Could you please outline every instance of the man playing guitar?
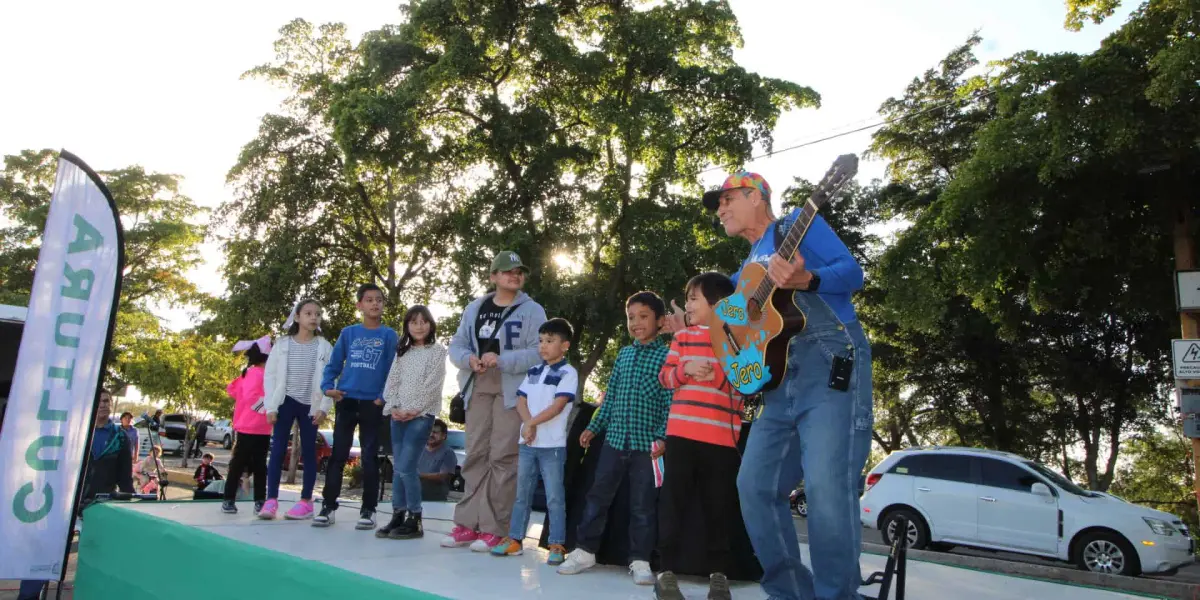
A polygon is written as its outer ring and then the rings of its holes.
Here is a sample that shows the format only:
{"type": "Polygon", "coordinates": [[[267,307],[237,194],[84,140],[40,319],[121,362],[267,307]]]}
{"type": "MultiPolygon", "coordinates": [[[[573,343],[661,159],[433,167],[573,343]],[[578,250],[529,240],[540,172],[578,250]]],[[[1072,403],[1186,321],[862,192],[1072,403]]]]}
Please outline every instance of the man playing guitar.
{"type": "MultiPolygon", "coordinates": [[[[742,237],[752,245],[746,262],[762,263],[781,293],[792,293],[795,304],[807,317],[805,328],[790,341],[786,370],[777,386],[764,393],[762,412],[753,422],[738,478],[739,497],[746,526],[764,573],[761,585],[772,600],[859,599],[861,531],[858,482],[870,450],[873,421],[871,349],[851,303],[851,295],[863,286],[863,272],[842,241],[817,214],[791,263],[775,254],[777,241],[797,219],[801,209],[794,210],[778,224],[770,206],[771,188],[758,173],[738,172],[729,176],[719,190],[707,192],[702,199],[705,208],[716,213],[727,235],[742,237]],[[809,504],[808,532],[813,570],[803,564],[788,502],[789,494],[803,479],[809,504]]],[[[684,328],[682,312],[674,302],[667,327],[673,331],[684,328]]]]}

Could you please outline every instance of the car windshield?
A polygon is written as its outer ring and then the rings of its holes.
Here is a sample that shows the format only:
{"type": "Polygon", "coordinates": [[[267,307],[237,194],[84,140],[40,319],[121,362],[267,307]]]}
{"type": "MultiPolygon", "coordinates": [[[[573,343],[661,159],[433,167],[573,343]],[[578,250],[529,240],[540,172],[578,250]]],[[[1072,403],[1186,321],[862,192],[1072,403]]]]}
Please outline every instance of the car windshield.
{"type": "Polygon", "coordinates": [[[446,442],[452,449],[465,449],[465,431],[452,430],[447,432],[447,438],[446,442]]]}
{"type": "Polygon", "coordinates": [[[1079,496],[1090,497],[1093,495],[1064,477],[1060,474],[1038,463],[1031,461],[1024,461],[1024,465],[1050,480],[1057,486],[1071,493],[1079,496]]]}

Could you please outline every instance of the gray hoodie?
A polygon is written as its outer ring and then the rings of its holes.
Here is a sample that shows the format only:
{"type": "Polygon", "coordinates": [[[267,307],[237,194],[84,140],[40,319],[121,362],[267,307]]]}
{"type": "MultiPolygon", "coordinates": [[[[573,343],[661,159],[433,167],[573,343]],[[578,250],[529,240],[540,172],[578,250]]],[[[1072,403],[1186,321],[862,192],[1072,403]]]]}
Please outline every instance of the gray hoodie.
{"type": "MultiPolygon", "coordinates": [[[[516,391],[528,370],[542,361],[538,353],[539,339],[538,330],[547,319],[544,309],[524,292],[519,292],[514,302],[518,307],[509,314],[501,325],[497,336],[501,349],[499,356],[498,367],[502,374],[502,386],[506,408],[516,408],[516,391]]],[[[460,389],[465,385],[471,373],[469,357],[478,353],[478,346],[475,325],[479,309],[484,301],[493,296],[494,292],[477,299],[467,306],[448,348],[448,356],[451,363],[459,369],[458,382],[460,389]]],[[[464,392],[464,405],[468,407],[472,390],[467,388],[464,392]]]]}

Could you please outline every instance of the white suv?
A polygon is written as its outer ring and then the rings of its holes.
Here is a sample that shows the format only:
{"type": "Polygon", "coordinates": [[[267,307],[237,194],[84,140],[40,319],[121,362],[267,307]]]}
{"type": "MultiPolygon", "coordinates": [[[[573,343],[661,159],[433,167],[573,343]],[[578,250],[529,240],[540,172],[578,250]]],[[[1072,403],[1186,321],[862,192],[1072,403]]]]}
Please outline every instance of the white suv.
{"type": "Polygon", "coordinates": [[[1193,542],[1187,527],[1176,516],[1126,502],[1112,495],[1084,490],[1047,467],[1014,454],[980,449],[948,447],[922,447],[893,452],[869,473],[861,503],[861,521],[865,526],[881,530],[886,545],[895,537],[898,517],[908,517],[908,546],[918,549],[931,545],[959,545],[1049,557],[1072,562],[1085,570],[1126,575],[1169,571],[1194,560],[1193,542]]]}

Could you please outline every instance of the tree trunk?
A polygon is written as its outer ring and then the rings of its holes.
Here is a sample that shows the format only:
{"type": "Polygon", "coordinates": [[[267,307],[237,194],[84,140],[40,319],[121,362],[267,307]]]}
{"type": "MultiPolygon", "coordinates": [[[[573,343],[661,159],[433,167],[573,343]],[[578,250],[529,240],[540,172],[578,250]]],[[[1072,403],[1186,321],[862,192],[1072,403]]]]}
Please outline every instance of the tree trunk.
{"type": "MultiPolygon", "coordinates": [[[[292,430],[292,450],[289,461],[287,483],[291,485],[295,483],[299,460],[299,453],[300,444],[298,423],[294,423],[292,430]]],[[[305,468],[315,468],[315,465],[310,465],[305,468]]]]}

